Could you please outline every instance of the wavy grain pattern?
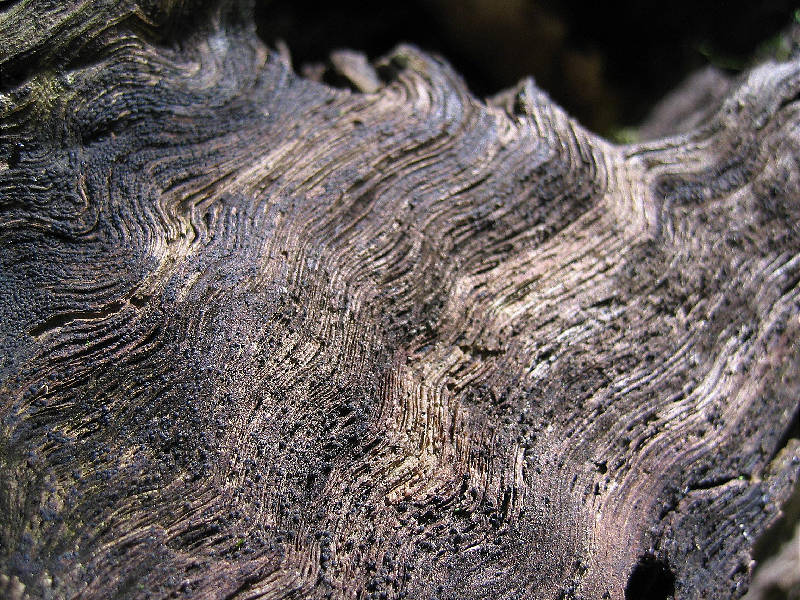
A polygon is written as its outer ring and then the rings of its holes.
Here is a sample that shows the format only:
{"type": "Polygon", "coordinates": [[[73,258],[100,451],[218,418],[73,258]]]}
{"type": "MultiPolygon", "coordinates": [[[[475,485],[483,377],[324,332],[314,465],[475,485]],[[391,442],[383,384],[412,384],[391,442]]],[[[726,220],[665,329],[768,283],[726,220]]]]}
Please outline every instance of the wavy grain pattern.
{"type": "Polygon", "coordinates": [[[800,475],[797,423],[800,392],[800,61],[764,64],[741,77],[698,128],[642,144],[617,147],[578,126],[529,80],[489,101],[476,99],[444,61],[404,45],[373,65],[355,53],[337,53],[330,64],[338,88],[296,75],[284,54],[270,51],[256,38],[245,3],[32,0],[0,5],[0,589],[10,598],[459,598],[604,599],[741,597],[748,586],[754,542],[776,518],[800,475]]]}

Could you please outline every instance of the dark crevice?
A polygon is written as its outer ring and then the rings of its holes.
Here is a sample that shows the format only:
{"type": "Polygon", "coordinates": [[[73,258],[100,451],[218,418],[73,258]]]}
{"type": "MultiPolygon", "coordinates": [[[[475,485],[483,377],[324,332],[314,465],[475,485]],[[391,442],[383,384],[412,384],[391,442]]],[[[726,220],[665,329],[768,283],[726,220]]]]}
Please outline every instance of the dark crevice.
{"type": "Polygon", "coordinates": [[[53,315],[40,324],[32,328],[29,332],[31,336],[36,337],[40,336],[50,331],[64,326],[76,320],[93,320],[105,318],[121,310],[126,305],[122,302],[113,302],[100,309],[94,310],[88,310],[72,311],[53,315]]]}
{"type": "Polygon", "coordinates": [[[483,360],[487,360],[493,357],[499,356],[504,354],[504,350],[497,348],[489,348],[476,344],[471,344],[469,345],[460,345],[459,348],[462,353],[483,360]]]}
{"type": "Polygon", "coordinates": [[[50,317],[30,330],[29,334],[34,337],[38,337],[50,331],[64,326],[76,320],[95,320],[104,319],[124,309],[127,303],[136,308],[142,308],[148,304],[152,298],[151,295],[135,293],[126,301],[115,301],[108,304],[99,309],[93,310],[80,310],[58,313],[50,317]]]}
{"type": "Polygon", "coordinates": [[[708,490],[724,486],[736,480],[749,480],[749,476],[741,476],[725,477],[719,477],[703,479],[697,482],[689,484],[687,493],[689,493],[708,490]]]}
{"type": "Polygon", "coordinates": [[[137,308],[141,308],[147,304],[152,298],[150,295],[133,295],[129,301],[131,305],[137,308]]]}
{"type": "MultiPolygon", "coordinates": [[[[246,577],[245,577],[244,581],[232,592],[225,596],[223,600],[235,600],[243,594],[249,590],[257,583],[261,580],[261,577],[257,575],[251,575],[246,577]]],[[[259,596],[255,596],[256,598],[259,596]]]]}
{"type": "Polygon", "coordinates": [[[781,110],[790,105],[800,101],[800,90],[798,92],[791,96],[782,100],[777,110],[781,110]]]}
{"type": "Polygon", "coordinates": [[[675,575],[667,563],[649,554],[648,554],[641,557],[632,570],[625,589],[625,600],[667,600],[674,597],[675,591],[675,575]]]}
{"type": "Polygon", "coordinates": [[[769,457],[768,462],[772,462],[783,449],[787,447],[791,439],[800,439],[800,403],[796,407],[794,412],[789,421],[789,423],[785,430],[777,442],[772,452],[769,457]]]}

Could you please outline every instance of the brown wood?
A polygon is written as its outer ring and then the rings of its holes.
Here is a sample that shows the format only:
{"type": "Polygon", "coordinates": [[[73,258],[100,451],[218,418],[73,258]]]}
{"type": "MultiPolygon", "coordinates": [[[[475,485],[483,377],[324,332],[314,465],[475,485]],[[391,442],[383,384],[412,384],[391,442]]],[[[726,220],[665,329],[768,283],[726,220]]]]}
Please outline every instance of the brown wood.
{"type": "Polygon", "coordinates": [[[286,52],[271,52],[255,37],[247,5],[165,1],[34,2],[3,3],[0,23],[0,591],[10,598],[529,598],[533,599],[738,598],[747,590],[755,542],[775,519],[799,477],[798,402],[800,391],[800,61],[763,64],[739,79],[687,131],[640,144],[616,146],[581,128],[529,81],[487,103],[472,96],[447,63],[405,46],[373,66],[353,52],[335,54],[321,84],[292,72],[286,52]]]}

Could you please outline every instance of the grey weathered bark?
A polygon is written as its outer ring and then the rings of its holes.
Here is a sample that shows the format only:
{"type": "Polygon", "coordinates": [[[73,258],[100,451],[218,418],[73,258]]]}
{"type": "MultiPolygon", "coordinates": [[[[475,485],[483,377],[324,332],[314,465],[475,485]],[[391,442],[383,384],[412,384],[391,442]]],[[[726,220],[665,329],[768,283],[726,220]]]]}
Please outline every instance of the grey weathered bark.
{"type": "Polygon", "coordinates": [[[332,74],[354,89],[338,89],[294,74],[284,54],[269,52],[255,36],[245,4],[129,1],[61,2],[40,0],[5,4],[0,15],[0,256],[3,293],[0,299],[0,583],[9,597],[53,598],[614,598],[737,598],[748,588],[754,543],[777,517],[800,473],[797,426],[800,385],[800,128],[800,61],[763,64],[740,78],[704,121],[683,133],[637,145],[615,146],[578,126],[529,81],[487,103],[475,98],[443,61],[403,46],[374,67],[350,54],[339,54],[332,74]]]}

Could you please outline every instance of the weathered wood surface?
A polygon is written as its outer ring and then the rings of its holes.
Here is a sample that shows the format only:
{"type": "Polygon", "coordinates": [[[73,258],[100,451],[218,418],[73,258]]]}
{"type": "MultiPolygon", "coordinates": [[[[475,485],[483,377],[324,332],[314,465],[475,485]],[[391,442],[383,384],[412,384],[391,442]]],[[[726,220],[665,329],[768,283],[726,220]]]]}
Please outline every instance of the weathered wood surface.
{"type": "Polygon", "coordinates": [[[143,1],[29,1],[3,3],[0,15],[0,424],[0,587],[11,598],[667,598],[737,598],[747,590],[755,541],[777,517],[800,472],[797,426],[800,386],[800,61],[764,64],[737,80],[704,122],[679,135],[630,146],[614,146],[578,126],[529,81],[489,102],[474,98],[445,62],[402,46],[377,67],[341,53],[328,76],[354,88],[337,88],[301,77],[255,37],[246,5],[143,1]]]}

